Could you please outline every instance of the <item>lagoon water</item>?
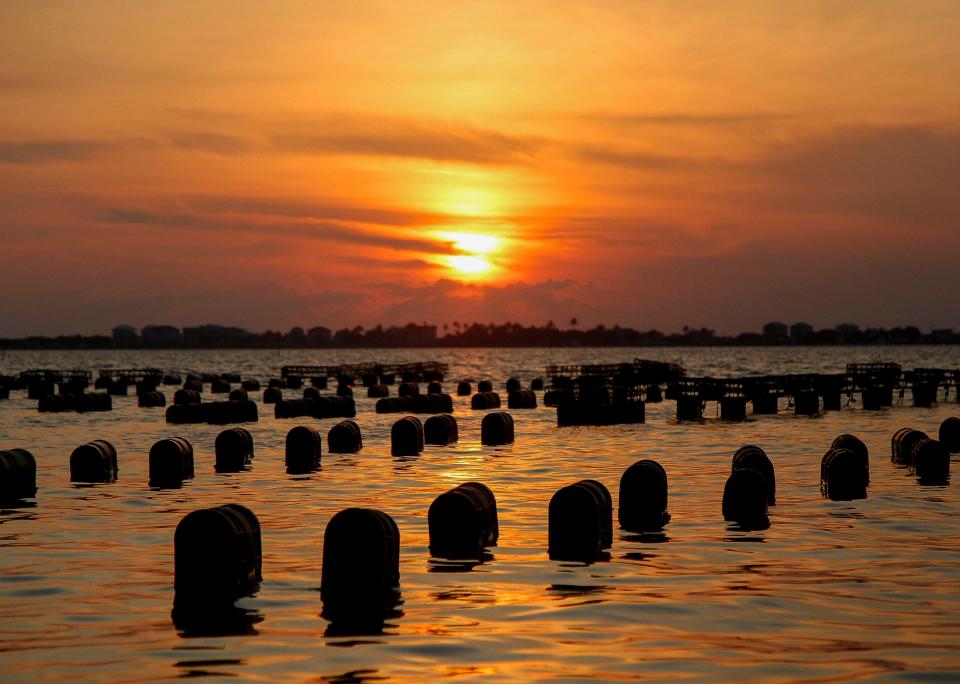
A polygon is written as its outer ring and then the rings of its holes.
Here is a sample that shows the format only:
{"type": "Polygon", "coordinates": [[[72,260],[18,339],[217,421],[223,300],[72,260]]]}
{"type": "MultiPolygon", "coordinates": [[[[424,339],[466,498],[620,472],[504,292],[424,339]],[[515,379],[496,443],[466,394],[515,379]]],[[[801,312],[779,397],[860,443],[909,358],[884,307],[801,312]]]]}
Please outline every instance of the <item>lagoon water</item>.
{"type": "MultiPolygon", "coordinates": [[[[0,449],[26,447],[37,457],[39,490],[34,503],[0,511],[0,681],[51,680],[143,681],[207,675],[232,679],[353,682],[404,681],[644,680],[960,681],[960,501],[956,454],[953,484],[922,487],[905,469],[890,463],[890,436],[909,425],[935,436],[941,420],[960,413],[955,394],[928,410],[902,405],[871,413],[852,407],[813,418],[797,418],[787,411],[737,424],[712,419],[678,425],[673,402],[648,405],[645,425],[557,428],[555,408],[516,411],[516,444],[493,448],[479,445],[480,412],[470,411],[469,397],[454,398],[461,441],[408,459],[390,456],[389,429],[397,415],[377,415],[363,391],[355,396],[365,448],[355,456],[324,455],[322,470],[308,476],[287,475],[283,461],[284,434],[296,424],[317,425],[324,433],[336,420],[274,420],[272,407],[260,406],[260,422],[248,425],[257,453],[249,472],[216,475],[212,467],[217,426],[166,425],[163,409],[139,409],[135,397],[115,397],[112,413],[40,414],[19,390],[0,403],[0,449]],[[263,529],[263,582],[257,595],[238,602],[247,616],[242,635],[193,637],[172,623],[174,528],[194,508],[241,502],[257,514],[263,529]],[[324,526],[334,513],[351,506],[379,508],[400,525],[402,606],[378,634],[328,635],[319,593],[324,526]],[[546,555],[547,505],[554,490],[585,477],[606,483],[616,503],[620,474],[642,457],[660,461],[669,476],[671,521],[659,537],[616,532],[609,561],[590,564],[550,561],[546,555]],[[427,547],[427,509],[435,496],[470,479],[486,483],[498,498],[501,535],[490,560],[470,568],[431,560],[427,547]],[[777,468],[777,502],[768,531],[743,533],[723,522],[719,505],[733,452],[748,442],[764,447],[777,468]],[[831,503],[819,493],[819,461],[836,434],[856,433],[870,449],[871,481],[867,500],[831,503]],[[147,451],[156,440],[177,434],[194,443],[197,475],[180,489],[151,489],[147,484],[147,451]],[[71,449],[97,437],[115,444],[121,475],[116,483],[81,487],[68,482],[71,449]]],[[[35,368],[157,367],[177,371],[236,371],[264,382],[284,365],[441,360],[451,365],[445,388],[462,378],[491,379],[499,392],[510,375],[527,383],[549,363],[619,362],[638,357],[679,362],[692,374],[727,376],[760,373],[841,372],[848,361],[897,361],[905,367],[960,367],[959,347],[576,349],[0,352],[0,374],[35,368]]]]}

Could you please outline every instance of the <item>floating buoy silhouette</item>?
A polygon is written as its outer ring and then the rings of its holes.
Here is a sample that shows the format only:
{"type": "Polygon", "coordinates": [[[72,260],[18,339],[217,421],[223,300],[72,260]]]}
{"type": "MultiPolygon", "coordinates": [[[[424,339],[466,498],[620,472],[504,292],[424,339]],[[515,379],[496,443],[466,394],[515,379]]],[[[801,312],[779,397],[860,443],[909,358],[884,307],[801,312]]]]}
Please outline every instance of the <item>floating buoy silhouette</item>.
{"type": "Polygon", "coordinates": [[[667,509],[668,495],[668,483],[666,473],[663,467],[654,460],[639,460],[629,467],[621,476],[619,492],[618,517],[621,528],[632,531],[658,531],[671,519],[667,509]]]}
{"type": "Polygon", "coordinates": [[[363,445],[361,431],[359,425],[354,421],[350,420],[346,420],[338,423],[331,427],[327,437],[328,449],[330,453],[356,453],[361,450],[363,445]]]}
{"type": "Polygon", "coordinates": [[[766,479],[767,484],[768,506],[776,505],[776,484],[774,466],[764,450],[754,445],[746,445],[736,451],[732,461],[732,469],[736,470],[745,468],[756,470],[766,479]]]}
{"type": "Polygon", "coordinates": [[[174,537],[175,571],[175,609],[188,610],[201,607],[216,608],[232,604],[236,599],[254,593],[262,579],[261,529],[257,517],[247,508],[238,504],[228,504],[212,508],[196,510],[186,515],[177,526],[174,537]]]}
{"type": "Polygon", "coordinates": [[[432,416],[425,421],[424,426],[424,438],[425,444],[438,445],[447,445],[458,441],[458,425],[456,420],[452,415],[446,414],[432,416]]]}
{"type": "Polygon", "coordinates": [[[429,544],[431,555],[453,559],[462,558],[479,558],[485,547],[496,545],[499,534],[496,500],[491,490],[480,482],[469,482],[458,486],[437,497],[430,506],[428,514],[429,544]]]}
{"type": "Polygon", "coordinates": [[[380,511],[360,508],[349,508],[336,513],[328,523],[324,535],[323,561],[321,582],[322,616],[334,622],[349,623],[363,623],[380,621],[398,602],[400,595],[399,554],[400,543],[398,526],[390,516],[380,511]]]}
{"type": "Polygon", "coordinates": [[[180,486],[185,479],[192,479],[194,475],[194,455],[192,446],[188,440],[180,437],[174,437],[157,441],[151,448],[149,454],[149,482],[151,486],[160,487],[173,487],[180,486]]]}
{"type": "Polygon", "coordinates": [[[104,483],[116,481],[118,471],[118,462],[116,449],[107,440],[95,440],[78,447],[71,453],[70,462],[71,482],[91,482],[104,483]]]}
{"type": "Polygon", "coordinates": [[[27,449],[17,448],[0,452],[0,503],[7,504],[12,504],[23,499],[34,497],[37,491],[36,476],[37,465],[34,457],[27,449]]]}
{"type": "Polygon", "coordinates": [[[481,422],[481,444],[488,446],[494,446],[513,443],[515,439],[514,421],[512,416],[508,412],[499,411],[486,414],[481,422]]]}
{"type": "Polygon", "coordinates": [[[424,435],[423,426],[420,420],[413,416],[407,416],[395,422],[391,429],[391,453],[395,456],[414,456],[422,452],[424,447],[424,435]]]}
{"type": "Polygon", "coordinates": [[[551,559],[560,560],[592,561],[601,557],[604,550],[612,546],[612,500],[606,486],[595,480],[583,480],[559,489],[551,498],[548,515],[549,555],[551,559]]]}
{"type": "Polygon", "coordinates": [[[726,482],[723,493],[722,510],[724,520],[735,522],[744,530],[761,530],[769,527],[768,507],[769,487],[767,478],[759,471],[746,467],[733,470],[726,482]]]}
{"type": "Polygon", "coordinates": [[[322,454],[322,435],[316,428],[305,426],[297,426],[288,431],[285,442],[285,462],[288,473],[297,474],[308,473],[320,467],[322,454]]]}
{"type": "Polygon", "coordinates": [[[215,440],[215,471],[220,472],[239,472],[249,465],[254,455],[254,447],[252,437],[247,429],[236,427],[221,431],[215,440]]]}

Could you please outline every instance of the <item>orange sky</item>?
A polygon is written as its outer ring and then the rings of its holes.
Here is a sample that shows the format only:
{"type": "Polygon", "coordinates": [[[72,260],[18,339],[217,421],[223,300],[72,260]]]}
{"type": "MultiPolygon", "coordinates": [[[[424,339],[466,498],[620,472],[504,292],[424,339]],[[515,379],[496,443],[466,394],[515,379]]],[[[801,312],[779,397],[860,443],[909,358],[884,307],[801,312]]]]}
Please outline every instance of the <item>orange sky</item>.
{"type": "Polygon", "coordinates": [[[672,331],[686,324],[738,333],[777,319],[829,326],[847,320],[869,325],[960,326],[960,7],[955,0],[773,3],[767,2],[314,2],[175,2],[9,1],[0,4],[0,245],[4,274],[0,300],[0,336],[105,331],[117,323],[232,324],[254,329],[459,320],[621,324],[672,331]]]}

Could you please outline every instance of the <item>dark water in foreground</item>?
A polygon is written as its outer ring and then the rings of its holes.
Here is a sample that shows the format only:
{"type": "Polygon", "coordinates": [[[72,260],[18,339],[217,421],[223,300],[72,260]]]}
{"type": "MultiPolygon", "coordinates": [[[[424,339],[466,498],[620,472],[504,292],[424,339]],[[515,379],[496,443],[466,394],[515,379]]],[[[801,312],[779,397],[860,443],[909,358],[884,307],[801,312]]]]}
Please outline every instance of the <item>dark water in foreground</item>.
{"type": "MultiPolygon", "coordinates": [[[[743,423],[676,424],[673,401],[648,406],[646,425],[557,429],[554,409],[515,411],[517,440],[513,446],[488,448],[479,445],[480,412],[471,412],[468,398],[454,398],[461,439],[452,447],[429,447],[419,458],[397,459],[389,454],[389,426],[399,416],[378,416],[366,396],[356,396],[365,449],[356,456],[324,456],[322,470],[310,476],[287,476],[283,463],[284,433],[295,424],[315,424],[325,432],[336,420],[275,420],[269,407],[250,428],[257,450],[252,470],[238,474],[213,473],[214,426],[167,426],[161,409],[138,409],[135,396],[115,399],[112,413],[41,415],[21,391],[0,402],[0,449],[28,447],[39,460],[37,504],[0,512],[0,680],[159,680],[204,675],[267,681],[590,680],[960,680],[960,501],[956,454],[952,485],[924,487],[889,460],[890,435],[909,425],[934,435],[942,419],[960,412],[955,396],[929,410],[900,406],[875,413],[852,409],[799,419],[786,412],[743,423]],[[263,529],[264,581],[258,594],[238,603],[249,612],[248,633],[241,636],[187,638],[172,625],[173,530],[191,509],[240,501],[257,513],[263,529]],[[380,635],[326,637],[319,592],[323,531],[332,514],[348,506],[378,507],[396,518],[401,534],[402,614],[388,620],[380,635]],[[671,521],[660,539],[616,533],[610,561],[589,565],[549,561],[546,554],[547,504],[554,490],[586,476],[604,481],[617,501],[619,474],[640,457],[658,459],[669,475],[671,521]],[[491,561],[454,572],[430,560],[425,516],[433,497],[468,479],[487,483],[498,499],[501,535],[491,561]],[[763,446],[777,467],[777,501],[769,531],[747,533],[730,529],[719,514],[722,490],[734,450],[747,442],[763,446]],[[846,431],[862,437],[871,452],[871,484],[867,500],[830,503],[819,494],[819,460],[834,436],[846,431]],[[178,490],[151,490],[147,485],[147,452],[154,441],[178,434],[191,440],[196,453],[197,478],[178,490]],[[95,438],[109,439],[120,452],[120,480],[109,485],[75,486],[69,482],[68,456],[75,446],[95,438]]],[[[639,356],[681,362],[692,374],[840,371],[847,361],[889,360],[912,366],[960,367],[960,347],[893,348],[673,349],[123,352],[19,352],[0,355],[0,373],[35,367],[158,367],[181,370],[238,371],[265,381],[287,363],[442,360],[451,364],[447,387],[460,377],[491,378],[498,390],[511,374],[527,382],[549,362],[614,362],[639,356]]]]}

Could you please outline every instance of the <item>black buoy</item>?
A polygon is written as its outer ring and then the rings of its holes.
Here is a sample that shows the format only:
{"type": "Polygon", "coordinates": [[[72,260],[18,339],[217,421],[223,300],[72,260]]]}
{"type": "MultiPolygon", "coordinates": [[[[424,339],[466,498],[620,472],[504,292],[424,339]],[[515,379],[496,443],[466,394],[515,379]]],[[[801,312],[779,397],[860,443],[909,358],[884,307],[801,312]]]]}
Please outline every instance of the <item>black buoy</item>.
{"type": "Polygon", "coordinates": [[[298,376],[289,376],[285,378],[286,383],[286,387],[292,389],[300,389],[303,385],[303,379],[298,376]]]}
{"type": "Polygon", "coordinates": [[[835,438],[831,444],[831,448],[845,449],[849,450],[855,454],[862,466],[864,477],[864,488],[869,484],[869,453],[867,448],[863,441],[851,434],[842,434],[835,438]]]}
{"type": "Polygon", "coordinates": [[[282,390],[276,387],[269,387],[264,390],[262,400],[264,404],[275,404],[283,399],[282,390]]]}
{"type": "Polygon", "coordinates": [[[295,474],[308,473],[320,467],[322,454],[322,435],[316,428],[305,426],[297,426],[287,432],[285,444],[285,461],[288,473],[295,474]]]}
{"type": "Polygon", "coordinates": [[[536,377],[531,380],[530,389],[534,391],[542,391],[544,388],[544,379],[540,377],[536,377]]]}
{"type": "Polygon", "coordinates": [[[358,453],[363,447],[361,430],[359,426],[355,421],[349,420],[344,420],[332,426],[328,433],[328,451],[331,453],[358,453]]]}
{"type": "Polygon", "coordinates": [[[606,486],[595,480],[584,480],[562,488],[552,496],[549,506],[549,557],[555,560],[593,561],[602,556],[603,550],[612,546],[612,500],[606,486]]]}
{"type": "Polygon", "coordinates": [[[768,505],[772,506],[776,505],[776,483],[774,466],[764,450],[754,445],[746,445],[736,451],[731,465],[733,470],[744,469],[752,469],[760,473],[767,480],[768,505]]]}
{"type": "Polygon", "coordinates": [[[955,453],[960,452],[960,418],[956,417],[948,417],[940,425],[938,436],[940,442],[948,452],[955,453]]]}
{"type": "Polygon", "coordinates": [[[241,382],[241,388],[249,392],[255,392],[260,391],[261,387],[259,380],[255,379],[246,379],[241,382]]]}
{"type": "Polygon", "coordinates": [[[824,495],[833,500],[849,500],[865,498],[868,475],[864,467],[862,457],[849,448],[833,447],[826,452],[821,462],[821,485],[824,495]]]}
{"type": "Polygon", "coordinates": [[[164,407],[166,404],[166,397],[162,392],[156,391],[150,391],[138,394],[138,406],[142,408],[153,407],[164,407]]]}
{"type": "Polygon", "coordinates": [[[18,448],[10,450],[0,451],[0,504],[12,504],[23,499],[34,497],[37,491],[36,478],[36,461],[33,455],[25,449],[18,448]]]}
{"type": "Polygon", "coordinates": [[[516,377],[511,377],[506,381],[505,385],[505,389],[508,394],[511,392],[520,391],[522,388],[520,381],[516,377]]]}
{"type": "Polygon", "coordinates": [[[513,443],[515,439],[514,420],[510,414],[502,411],[488,413],[481,421],[481,444],[488,446],[494,446],[513,443]]]}
{"type": "Polygon", "coordinates": [[[210,385],[210,389],[211,393],[223,393],[225,394],[231,392],[231,385],[228,381],[218,378],[216,378],[211,381],[210,385]]]}
{"type": "Polygon", "coordinates": [[[760,472],[751,468],[740,468],[733,471],[726,481],[723,494],[722,509],[724,520],[735,522],[744,530],[761,530],[769,527],[768,507],[769,489],[767,478],[760,472]]]}
{"type": "Polygon", "coordinates": [[[385,385],[381,384],[377,384],[368,387],[367,394],[368,398],[383,398],[389,396],[389,388],[385,385]]]}
{"type": "Polygon", "coordinates": [[[935,403],[938,389],[938,384],[934,382],[914,382],[912,389],[913,407],[930,408],[935,403]]]}
{"type": "Polygon", "coordinates": [[[537,395],[531,390],[515,390],[508,393],[508,408],[513,409],[537,409],[537,395]]]}
{"type": "Polygon", "coordinates": [[[238,504],[228,504],[212,508],[196,510],[186,515],[177,526],[174,537],[175,569],[175,609],[188,610],[203,607],[213,608],[232,604],[236,599],[255,593],[262,578],[261,530],[257,517],[247,508],[238,504]]]}
{"type": "Polygon", "coordinates": [[[913,472],[922,484],[944,484],[949,480],[950,464],[950,454],[939,441],[930,439],[921,439],[914,443],[911,450],[913,472]]]}
{"type": "Polygon", "coordinates": [[[480,393],[493,392],[493,387],[492,382],[488,380],[483,380],[478,382],[477,387],[477,392],[480,393]]]}
{"type": "Polygon", "coordinates": [[[350,385],[339,385],[336,389],[336,397],[353,397],[353,387],[350,385]]]}
{"type": "Polygon", "coordinates": [[[326,389],[328,385],[328,376],[315,376],[310,379],[311,385],[320,389],[326,389]]]}
{"type": "Polygon", "coordinates": [[[205,405],[207,410],[206,418],[208,423],[218,425],[247,422],[258,422],[258,410],[256,402],[249,400],[231,401],[210,402],[205,405]]]}
{"type": "Polygon", "coordinates": [[[639,532],[648,531],[659,531],[671,519],[667,509],[668,495],[668,483],[666,473],[663,467],[655,461],[644,459],[636,462],[625,471],[620,479],[618,517],[620,525],[623,529],[639,532]]]}
{"type": "Polygon", "coordinates": [[[472,388],[470,383],[466,381],[460,381],[457,386],[457,396],[468,396],[472,394],[472,388]]]}
{"type": "Polygon", "coordinates": [[[910,465],[913,461],[912,450],[914,445],[918,442],[929,438],[926,433],[907,427],[897,429],[891,440],[891,460],[896,463],[910,465]]]}
{"type": "Polygon", "coordinates": [[[480,482],[470,482],[460,485],[437,497],[430,506],[428,514],[429,546],[432,555],[451,559],[480,557],[485,547],[496,546],[499,534],[496,500],[491,490],[480,482]]]}
{"type": "Polygon", "coordinates": [[[499,394],[491,391],[479,392],[471,397],[471,408],[475,410],[483,410],[499,408],[501,406],[501,402],[499,394]]]}
{"type": "Polygon", "coordinates": [[[428,394],[439,394],[443,392],[442,385],[440,382],[434,381],[428,384],[427,391],[428,394]]]}
{"type": "Polygon", "coordinates": [[[398,389],[398,396],[402,397],[415,396],[420,394],[419,385],[414,382],[402,382],[398,389]]]}
{"type": "Polygon", "coordinates": [[[242,388],[237,388],[230,391],[229,396],[229,401],[247,401],[249,397],[247,390],[242,388]]]}
{"type": "Polygon", "coordinates": [[[171,487],[180,486],[185,479],[192,479],[194,475],[194,455],[192,446],[188,440],[180,437],[174,437],[157,441],[151,448],[149,454],[149,482],[151,486],[162,487],[171,487]]]}
{"type": "Polygon", "coordinates": [[[424,435],[423,426],[419,418],[412,416],[407,416],[395,422],[391,429],[391,453],[395,456],[414,456],[422,452],[424,447],[424,435]]]}
{"type": "Polygon", "coordinates": [[[396,606],[400,598],[399,555],[400,541],[398,528],[394,520],[385,513],[373,509],[349,508],[336,513],[330,520],[324,534],[323,559],[321,583],[322,616],[336,623],[375,623],[396,606]]]}
{"type": "Polygon", "coordinates": [[[254,455],[254,447],[251,435],[245,428],[235,427],[220,432],[215,441],[215,471],[220,472],[239,472],[249,465],[254,455]]]}
{"type": "Polygon", "coordinates": [[[173,401],[174,405],[181,405],[200,404],[202,401],[201,393],[195,390],[184,389],[180,389],[175,392],[173,401]]]}
{"type": "Polygon", "coordinates": [[[447,445],[458,441],[458,425],[456,420],[452,415],[446,414],[432,416],[425,421],[424,426],[424,438],[425,444],[438,445],[447,445]]]}
{"type": "Polygon", "coordinates": [[[208,410],[209,404],[201,404],[187,404],[179,405],[175,404],[166,408],[165,417],[166,422],[173,424],[197,424],[207,422],[208,410]]]}
{"type": "Polygon", "coordinates": [[[118,462],[116,449],[108,442],[104,440],[95,440],[78,447],[72,452],[70,459],[71,482],[89,482],[106,483],[115,481],[118,473],[118,462]]]}

